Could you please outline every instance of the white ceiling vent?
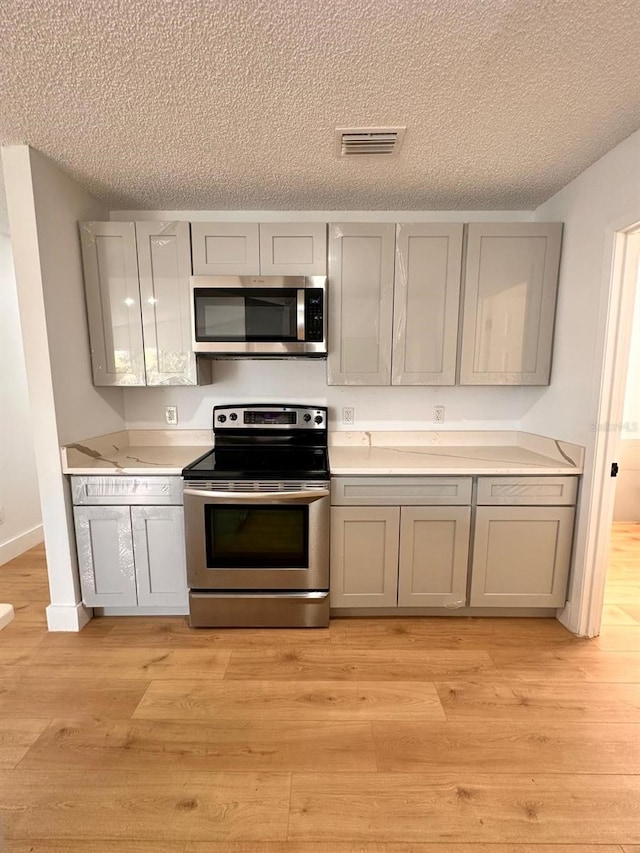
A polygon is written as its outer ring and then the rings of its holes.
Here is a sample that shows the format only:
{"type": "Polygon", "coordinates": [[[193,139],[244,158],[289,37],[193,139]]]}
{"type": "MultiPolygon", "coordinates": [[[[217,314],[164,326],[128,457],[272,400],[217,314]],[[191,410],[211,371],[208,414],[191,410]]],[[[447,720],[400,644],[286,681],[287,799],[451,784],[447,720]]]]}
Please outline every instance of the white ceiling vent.
{"type": "Polygon", "coordinates": [[[381,156],[396,156],[400,150],[406,127],[378,127],[374,128],[360,128],[356,129],[340,128],[336,129],[336,154],[341,157],[370,155],[381,156]]]}

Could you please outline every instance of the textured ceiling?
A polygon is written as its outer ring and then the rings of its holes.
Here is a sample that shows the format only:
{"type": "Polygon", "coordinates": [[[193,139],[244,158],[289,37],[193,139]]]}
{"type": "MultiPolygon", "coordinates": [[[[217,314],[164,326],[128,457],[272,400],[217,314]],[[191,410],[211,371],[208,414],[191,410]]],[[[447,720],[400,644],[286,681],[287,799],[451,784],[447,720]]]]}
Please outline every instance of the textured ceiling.
{"type": "Polygon", "coordinates": [[[640,2],[634,0],[18,0],[0,0],[0,143],[27,143],[49,155],[112,209],[532,209],[542,202],[640,125],[640,2]],[[407,125],[399,158],[338,160],[333,151],[336,126],[407,125]]]}

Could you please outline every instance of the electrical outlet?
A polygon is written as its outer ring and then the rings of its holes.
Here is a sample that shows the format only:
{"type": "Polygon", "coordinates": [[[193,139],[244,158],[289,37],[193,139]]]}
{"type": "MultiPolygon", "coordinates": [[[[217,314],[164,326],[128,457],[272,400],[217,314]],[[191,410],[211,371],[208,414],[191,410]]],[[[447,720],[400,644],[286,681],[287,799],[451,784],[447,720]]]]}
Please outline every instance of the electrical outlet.
{"type": "Polygon", "coordinates": [[[355,411],[354,407],[343,407],[342,412],[342,423],[345,425],[353,425],[355,420],[355,411]]]}
{"type": "Polygon", "coordinates": [[[177,406],[165,406],[165,417],[167,425],[178,425],[178,415],[177,406]]]}
{"type": "Polygon", "coordinates": [[[433,413],[433,422],[439,424],[443,424],[445,420],[445,407],[440,405],[434,406],[433,413]]]}

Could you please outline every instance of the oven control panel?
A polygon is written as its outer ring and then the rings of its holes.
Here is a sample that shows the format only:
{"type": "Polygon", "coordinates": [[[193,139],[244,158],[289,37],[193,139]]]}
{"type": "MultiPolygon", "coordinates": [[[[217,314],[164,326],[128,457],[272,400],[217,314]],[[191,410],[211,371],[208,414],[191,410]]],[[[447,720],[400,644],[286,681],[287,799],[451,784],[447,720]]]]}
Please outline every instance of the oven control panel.
{"type": "Polygon", "coordinates": [[[214,431],[232,429],[287,430],[327,430],[327,407],[292,406],[260,404],[247,406],[215,406],[213,412],[213,425],[214,431]]]}

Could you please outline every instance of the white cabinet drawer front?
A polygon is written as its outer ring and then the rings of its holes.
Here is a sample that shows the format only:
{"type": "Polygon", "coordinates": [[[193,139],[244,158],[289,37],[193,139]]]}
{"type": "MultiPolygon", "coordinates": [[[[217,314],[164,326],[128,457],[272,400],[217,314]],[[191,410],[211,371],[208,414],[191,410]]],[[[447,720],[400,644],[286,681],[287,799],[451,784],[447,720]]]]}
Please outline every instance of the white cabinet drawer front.
{"type": "Polygon", "coordinates": [[[77,505],[89,505],[93,504],[110,505],[159,504],[170,505],[181,505],[183,501],[182,489],[183,483],[181,477],[151,476],[147,477],[121,476],[72,476],[72,489],[73,503],[77,505]]]}
{"type": "Polygon", "coordinates": [[[477,505],[575,505],[577,494],[577,477],[478,477],[477,505]]]}
{"type": "Polygon", "coordinates": [[[332,480],[331,493],[332,505],[467,505],[471,503],[472,477],[339,477],[332,480]]]}

